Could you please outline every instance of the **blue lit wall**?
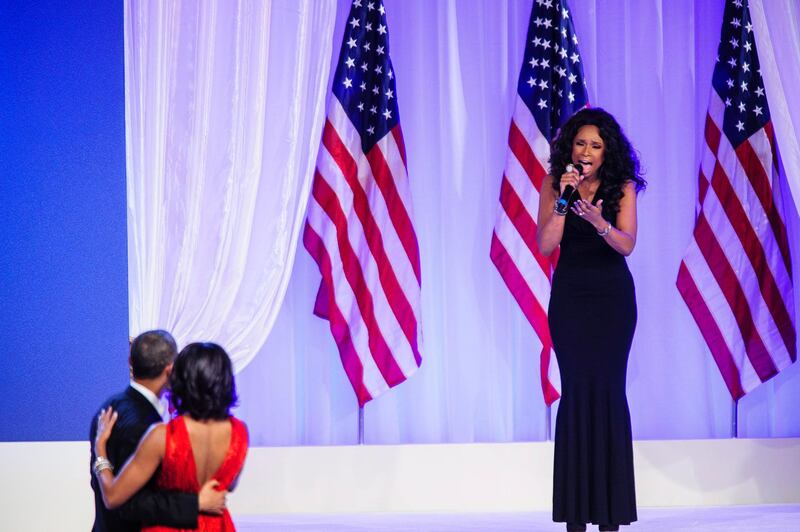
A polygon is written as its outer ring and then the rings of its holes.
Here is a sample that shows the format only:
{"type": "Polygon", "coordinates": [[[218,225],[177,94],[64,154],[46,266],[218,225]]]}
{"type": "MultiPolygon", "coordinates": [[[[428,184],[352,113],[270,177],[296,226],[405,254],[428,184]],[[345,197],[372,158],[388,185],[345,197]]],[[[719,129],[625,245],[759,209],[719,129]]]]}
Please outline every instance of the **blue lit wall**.
{"type": "Polygon", "coordinates": [[[109,391],[124,387],[127,377],[127,293],[124,110],[123,15],[122,2],[94,1],[71,2],[65,1],[12,2],[5,0],[0,2],[0,207],[0,405],[0,441],[51,440],[78,440],[87,438],[90,415],[109,391]]]}

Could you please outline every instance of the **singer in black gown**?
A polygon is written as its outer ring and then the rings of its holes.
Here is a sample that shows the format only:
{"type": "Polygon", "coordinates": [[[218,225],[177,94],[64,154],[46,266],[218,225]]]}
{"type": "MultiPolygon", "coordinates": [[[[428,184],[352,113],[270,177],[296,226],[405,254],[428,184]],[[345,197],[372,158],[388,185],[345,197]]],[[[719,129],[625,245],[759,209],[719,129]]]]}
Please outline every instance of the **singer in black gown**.
{"type": "Polygon", "coordinates": [[[636,520],[631,424],[625,390],[628,354],[633,336],[637,315],[633,281],[623,256],[608,246],[589,223],[570,210],[566,217],[558,265],[554,275],[549,308],[549,325],[560,372],[562,394],[556,421],[554,477],[554,520],[573,523],[628,524],[636,520]]]}
{"type": "Polygon", "coordinates": [[[626,394],[627,362],[637,318],[634,283],[624,257],[634,249],[636,229],[635,204],[636,191],[644,187],[635,153],[613,117],[600,108],[580,110],[565,124],[551,147],[551,175],[559,175],[561,179],[548,178],[551,187],[540,201],[540,249],[548,255],[560,244],[559,260],[553,276],[548,315],[550,331],[561,376],[562,395],[556,419],[553,495],[553,521],[566,522],[568,531],[584,530],[587,523],[599,524],[601,530],[614,530],[637,519],[635,493],[631,424],[626,394]],[[553,200],[562,195],[566,182],[576,184],[566,217],[553,213],[553,200]],[[586,176],[573,172],[570,164],[580,163],[586,176]]]}

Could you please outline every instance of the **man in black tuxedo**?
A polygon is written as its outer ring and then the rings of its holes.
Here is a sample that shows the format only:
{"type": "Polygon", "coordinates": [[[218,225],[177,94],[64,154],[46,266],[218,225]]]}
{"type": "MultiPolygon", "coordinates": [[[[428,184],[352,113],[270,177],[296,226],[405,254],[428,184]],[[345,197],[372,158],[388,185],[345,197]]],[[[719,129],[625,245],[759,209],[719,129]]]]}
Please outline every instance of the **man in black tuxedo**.
{"type": "MultiPolygon", "coordinates": [[[[165,331],[147,331],[133,340],[130,351],[131,383],[127,389],[103,402],[102,409],[111,406],[119,415],[107,445],[108,459],[118,472],[136,449],[141,438],[152,424],[162,422],[164,417],[160,398],[166,388],[177,350],[176,343],[170,334],[165,331]]],[[[155,484],[156,473],[146,486],[126,503],[116,510],[106,510],[94,473],[91,480],[95,501],[95,519],[93,531],[123,532],[140,530],[141,526],[158,525],[190,529],[197,528],[198,512],[220,513],[225,505],[226,491],[216,491],[217,481],[211,479],[202,488],[199,494],[193,493],[158,491],[155,484]]],[[[90,427],[91,469],[97,458],[94,452],[94,443],[97,432],[97,416],[95,414],[90,427]]]]}

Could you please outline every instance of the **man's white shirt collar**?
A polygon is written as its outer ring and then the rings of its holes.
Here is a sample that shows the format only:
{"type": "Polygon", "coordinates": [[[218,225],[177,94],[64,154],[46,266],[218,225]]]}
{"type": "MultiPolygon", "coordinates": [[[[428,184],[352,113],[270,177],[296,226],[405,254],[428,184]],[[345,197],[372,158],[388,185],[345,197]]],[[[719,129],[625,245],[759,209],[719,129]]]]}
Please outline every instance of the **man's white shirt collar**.
{"type": "Polygon", "coordinates": [[[167,411],[166,404],[154,393],[149,389],[142,385],[132,380],[130,382],[130,386],[143,395],[152,405],[156,410],[161,418],[165,420],[167,411]]]}

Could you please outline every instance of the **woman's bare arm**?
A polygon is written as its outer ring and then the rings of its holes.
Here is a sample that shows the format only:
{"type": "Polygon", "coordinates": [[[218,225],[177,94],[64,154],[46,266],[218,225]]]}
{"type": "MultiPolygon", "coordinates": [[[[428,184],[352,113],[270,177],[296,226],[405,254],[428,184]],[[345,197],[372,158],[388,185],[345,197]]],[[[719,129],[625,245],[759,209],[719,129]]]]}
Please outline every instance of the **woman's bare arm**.
{"type": "MultiPolygon", "coordinates": [[[[636,202],[637,196],[634,182],[627,182],[623,188],[623,196],[620,200],[620,209],[617,215],[616,228],[612,225],[608,234],[603,238],[610,246],[624,256],[629,256],[632,252],[636,244],[637,228],[637,207],[636,202]]],[[[605,229],[607,225],[603,225],[598,231],[605,229]]]]}
{"type": "MultiPolygon", "coordinates": [[[[105,506],[110,509],[114,509],[128,500],[145,485],[155,472],[162,460],[164,455],[166,435],[165,425],[159,424],[152,426],[142,439],[137,449],[116,477],[110,469],[104,469],[97,476],[105,506]]],[[[96,455],[100,457],[106,456],[106,442],[116,420],[116,414],[110,410],[102,412],[98,426],[98,435],[95,443],[96,455]]]]}
{"type": "Polygon", "coordinates": [[[565,221],[565,216],[561,216],[554,213],[554,206],[557,199],[557,194],[552,185],[553,177],[548,174],[543,180],[539,197],[539,205],[537,221],[537,244],[543,255],[548,256],[558,247],[563,236],[565,221]]]}

